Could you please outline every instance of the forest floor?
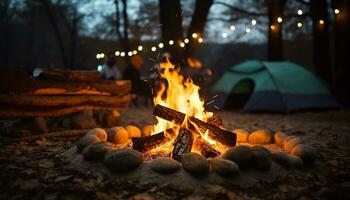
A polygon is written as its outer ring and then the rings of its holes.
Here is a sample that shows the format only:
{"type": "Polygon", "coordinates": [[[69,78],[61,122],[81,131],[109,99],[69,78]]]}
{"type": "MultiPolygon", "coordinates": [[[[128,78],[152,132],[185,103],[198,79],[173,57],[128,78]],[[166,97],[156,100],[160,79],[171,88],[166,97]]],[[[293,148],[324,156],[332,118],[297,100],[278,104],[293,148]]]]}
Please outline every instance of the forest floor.
{"type": "MultiPolygon", "coordinates": [[[[296,113],[288,115],[272,114],[249,114],[234,112],[221,112],[225,127],[229,129],[242,128],[251,131],[262,128],[272,131],[283,131],[288,134],[303,137],[319,151],[319,157],[315,165],[302,171],[302,173],[287,175],[284,181],[274,184],[260,184],[249,189],[235,188],[228,188],[216,185],[201,194],[193,194],[191,190],[163,187],[132,182],[121,182],[109,179],[109,177],[97,176],[89,170],[76,169],[69,167],[69,163],[63,155],[65,151],[75,145],[77,138],[41,139],[31,142],[23,142],[9,143],[0,140],[0,199],[191,199],[195,200],[204,199],[350,199],[350,110],[296,113]]],[[[131,108],[121,115],[121,125],[134,124],[141,126],[154,122],[151,108],[131,108]]]]}

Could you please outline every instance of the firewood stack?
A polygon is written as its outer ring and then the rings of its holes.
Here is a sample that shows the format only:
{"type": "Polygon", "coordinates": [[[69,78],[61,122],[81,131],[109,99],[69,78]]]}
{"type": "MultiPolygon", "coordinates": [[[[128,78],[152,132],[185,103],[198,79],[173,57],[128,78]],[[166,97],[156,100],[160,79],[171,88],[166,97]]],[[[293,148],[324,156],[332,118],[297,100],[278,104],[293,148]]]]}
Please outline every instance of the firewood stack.
{"type": "MultiPolygon", "coordinates": [[[[182,156],[186,153],[190,153],[193,148],[197,149],[205,157],[215,157],[221,154],[220,152],[214,148],[211,144],[204,139],[195,127],[189,126],[188,128],[180,127],[177,135],[173,142],[172,157],[177,160],[181,160],[182,156]]],[[[199,129],[203,133],[207,132],[210,139],[214,140],[224,146],[231,147],[236,145],[236,134],[232,132],[224,130],[219,127],[222,126],[222,121],[220,117],[215,115],[205,122],[194,117],[189,117],[190,122],[189,124],[194,123],[199,129]]],[[[132,138],[133,148],[141,152],[146,152],[152,149],[160,146],[172,140],[163,133],[165,132],[161,132],[145,138],[132,138]]],[[[160,105],[156,105],[153,114],[156,116],[171,122],[174,123],[174,126],[181,126],[185,120],[186,114],[160,105]]],[[[174,136],[174,132],[172,132],[171,136],[174,136]]],[[[169,130],[164,131],[169,133],[169,130]]]]}
{"type": "Polygon", "coordinates": [[[16,69],[2,68],[0,71],[0,118],[36,117],[40,116],[44,117],[59,116],[86,110],[113,109],[119,111],[127,109],[131,98],[130,92],[131,88],[131,81],[119,81],[101,80],[99,71],[68,71],[53,69],[42,69],[40,72],[34,71],[36,77],[30,76],[28,72],[23,69],[16,69]]]}

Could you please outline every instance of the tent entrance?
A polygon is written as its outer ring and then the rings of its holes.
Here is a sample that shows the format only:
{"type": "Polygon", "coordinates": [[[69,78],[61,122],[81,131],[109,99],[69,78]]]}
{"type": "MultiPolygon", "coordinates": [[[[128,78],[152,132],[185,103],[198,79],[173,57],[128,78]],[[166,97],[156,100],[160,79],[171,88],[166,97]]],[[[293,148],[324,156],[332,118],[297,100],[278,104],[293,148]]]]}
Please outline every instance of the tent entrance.
{"type": "Polygon", "coordinates": [[[246,103],[249,99],[251,95],[253,92],[255,86],[254,82],[250,79],[244,79],[240,81],[232,88],[232,89],[227,98],[224,108],[230,110],[235,110],[243,108],[246,103]]]}

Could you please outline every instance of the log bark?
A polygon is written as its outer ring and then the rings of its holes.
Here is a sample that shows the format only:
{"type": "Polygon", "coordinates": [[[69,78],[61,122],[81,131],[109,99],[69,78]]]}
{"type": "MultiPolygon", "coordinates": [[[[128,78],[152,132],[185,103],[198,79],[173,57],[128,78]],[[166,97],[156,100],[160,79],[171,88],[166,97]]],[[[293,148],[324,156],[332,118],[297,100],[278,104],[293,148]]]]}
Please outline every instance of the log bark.
{"type": "Polygon", "coordinates": [[[37,75],[38,78],[43,79],[71,81],[79,81],[92,82],[96,82],[101,81],[101,76],[100,72],[96,71],[73,71],[58,69],[46,68],[40,69],[42,68],[36,68],[34,71],[34,76],[37,75]],[[37,72],[39,73],[35,74],[37,72]]]}
{"type": "Polygon", "coordinates": [[[171,139],[168,137],[166,137],[166,133],[172,131],[172,129],[167,129],[169,130],[164,131],[148,137],[144,138],[137,138],[133,137],[132,139],[133,147],[135,150],[142,152],[146,152],[150,150],[160,146],[170,141],[171,139]]]}
{"type": "Polygon", "coordinates": [[[216,150],[215,149],[214,147],[202,138],[200,137],[199,137],[195,140],[194,145],[194,147],[198,149],[203,156],[207,158],[212,158],[217,156],[220,155],[220,152],[216,150]]]}
{"type": "MultiPolygon", "coordinates": [[[[204,132],[208,130],[208,136],[211,138],[216,140],[222,144],[228,146],[234,146],[236,143],[236,134],[226,130],[224,130],[214,125],[207,123],[195,118],[196,117],[190,117],[190,121],[194,123],[199,127],[202,132],[204,132]]],[[[185,118],[185,114],[169,108],[160,105],[156,105],[153,114],[156,116],[172,122],[181,126],[185,118]]]]}
{"type": "Polygon", "coordinates": [[[47,95],[43,96],[39,95],[12,94],[11,94],[0,94],[0,104],[7,105],[29,106],[42,107],[58,107],[56,106],[69,107],[86,105],[97,106],[109,106],[114,107],[123,106],[129,103],[131,99],[131,95],[117,96],[109,96],[87,95],[77,95],[71,96],[73,95],[57,96],[47,95]]]}
{"type": "Polygon", "coordinates": [[[46,80],[41,80],[32,78],[27,74],[25,70],[21,69],[4,69],[0,69],[0,93],[21,93],[41,95],[75,95],[79,94],[104,95],[122,95],[129,94],[131,90],[131,85],[130,81],[118,81],[102,80],[98,82],[78,82],[68,81],[46,80]]]}
{"type": "Polygon", "coordinates": [[[193,137],[192,133],[188,130],[184,128],[180,128],[179,132],[173,144],[174,146],[172,153],[173,160],[174,159],[180,161],[181,161],[183,155],[187,153],[191,152],[192,147],[194,138],[193,137]]]}

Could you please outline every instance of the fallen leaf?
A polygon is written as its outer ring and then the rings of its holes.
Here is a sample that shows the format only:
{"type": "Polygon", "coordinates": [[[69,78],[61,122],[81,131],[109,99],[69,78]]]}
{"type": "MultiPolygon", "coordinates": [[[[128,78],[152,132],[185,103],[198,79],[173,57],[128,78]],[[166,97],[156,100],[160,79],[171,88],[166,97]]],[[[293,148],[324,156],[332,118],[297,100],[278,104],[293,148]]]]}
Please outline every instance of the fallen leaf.
{"type": "Polygon", "coordinates": [[[56,177],[55,182],[54,180],[55,183],[67,180],[71,178],[73,176],[71,175],[68,175],[64,176],[60,176],[56,177]]]}

